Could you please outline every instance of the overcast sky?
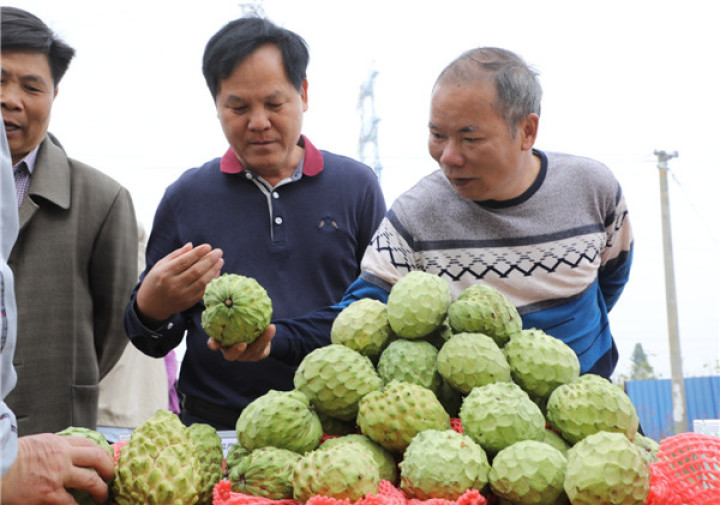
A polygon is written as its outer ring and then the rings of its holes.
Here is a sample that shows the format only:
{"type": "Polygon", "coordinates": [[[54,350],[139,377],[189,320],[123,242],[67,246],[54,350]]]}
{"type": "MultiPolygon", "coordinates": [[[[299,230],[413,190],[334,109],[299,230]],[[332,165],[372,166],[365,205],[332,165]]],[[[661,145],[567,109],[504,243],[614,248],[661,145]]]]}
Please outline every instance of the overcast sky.
{"type": "MultiPolygon", "coordinates": [[[[322,1],[266,0],[263,5],[267,17],[301,34],[310,45],[309,104],[303,130],[318,147],[357,157],[361,123],[357,105],[360,87],[373,70],[378,71],[374,89],[382,168],[381,179],[388,203],[436,167],[426,150],[430,88],[441,69],[464,50],[479,46],[501,46],[517,52],[539,71],[545,94],[537,148],[590,156],[608,164],[624,188],[636,237],[635,262],[629,285],[611,315],[611,325],[622,356],[616,373],[628,374],[634,344],[641,343],[655,372],[669,379],[670,363],[666,312],[657,150],[677,151],[680,156],[670,161],[669,190],[683,367],[686,376],[706,375],[720,358],[719,236],[718,155],[720,104],[718,98],[720,33],[710,3],[698,0],[666,1],[649,0],[589,2],[520,0],[505,2],[476,0],[431,2],[398,0],[322,1]]],[[[139,220],[149,229],[161,193],[181,172],[222,154],[227,147],[199,66],[206,41],[226,22],[242,15],[241,2],[218,0],[183,2],[161,0],[89,1],[25,0],[6,2],[36,13],[78,51],[60,87],[49,129],[59,137],[69,154],[113,176],[132,192],[139,220]]]]}

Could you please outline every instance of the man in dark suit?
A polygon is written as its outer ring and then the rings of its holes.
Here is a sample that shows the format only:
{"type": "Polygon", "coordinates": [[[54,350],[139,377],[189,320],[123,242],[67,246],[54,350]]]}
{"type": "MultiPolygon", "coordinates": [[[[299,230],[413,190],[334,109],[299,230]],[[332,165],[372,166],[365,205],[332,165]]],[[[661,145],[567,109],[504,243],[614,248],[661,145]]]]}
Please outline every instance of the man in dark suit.
{"type": "Polygon", "coordinates": [[[96,428],[99,381],[119,359],[127,343],[122,324],[124,308],[136,279],[137,222],[130,194],[124,187],[103,173],[68,157],[59,143],[47,132],[52,107],[60,81],[74,55],[74,50],[57,37],[39,18],[21,9],[1,7],[0,46],[2,54],[1,108],[15,176],[20,230],[8,262],[14,273],[18,313],[18,340],[14,362],[18,377],[18,385],[5,401],[17,415],[19,435],[58,431],[70,425],[96,428]]]}

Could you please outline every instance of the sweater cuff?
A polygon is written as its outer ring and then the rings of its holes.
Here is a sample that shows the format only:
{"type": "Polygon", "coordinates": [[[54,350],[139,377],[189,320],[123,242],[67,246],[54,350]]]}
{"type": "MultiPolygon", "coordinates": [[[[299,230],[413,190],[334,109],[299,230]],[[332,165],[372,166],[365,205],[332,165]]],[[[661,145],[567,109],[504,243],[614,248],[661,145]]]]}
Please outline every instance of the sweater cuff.
{"type": "Polygon", "coordinates": [[[276,325],[276,332],[271,342],[271,347],[269,356],[279,360],[285,363],[290,363],[292,354],[291,352],[292,348],[290,344],[290,339],[287,333],[287,328],[280,324],[275,323],[276,325]]]}

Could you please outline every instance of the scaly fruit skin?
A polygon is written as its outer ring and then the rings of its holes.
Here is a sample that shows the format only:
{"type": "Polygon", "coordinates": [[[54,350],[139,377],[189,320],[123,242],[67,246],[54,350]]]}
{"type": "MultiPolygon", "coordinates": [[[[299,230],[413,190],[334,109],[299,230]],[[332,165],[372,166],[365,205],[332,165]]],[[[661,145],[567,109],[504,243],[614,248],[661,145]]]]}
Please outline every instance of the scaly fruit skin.
{"type": "Polygon", "coordinates": [[[213,497],[213,490],[215,486],[223,477],[223,454],[222,439],[213,426],[203,423],[194,423],[188,429],[195,452],[195,457],[198,463],[197,471],[200,479],[198,494],[198,505],[212,505],[213,497]]]}
{"type": "Polygon", "coordinates": [[[459,413],[464,431],[468,435],[488,452],[494,454],[508,446],[522,440],[543,440],[546,422],[539,408],[520,387],[513,383],[507,382],[501,382],[484,385],[474,388],[464,400],[459,413]]]}
{"type": "Polygon", "coordinates": [[[385,385],[393,380],[415,383],[427,388],[437,393],[441,383],[442,379],[437,369],[437,360],[438,350],[429,342],[422,340],[397,339],[390,343],[380,356],[377,365],[377,370],[385,385]]]}
{"type": "Polygon", "coordinates": [[[417,384],[392,381],[380,391],[371,392],[360,401],[358,410],[357,423],[362,433],[392,453],[402,453],[407,447],[414,436],[427,429],[443,430],[449,428],[450,417],[433,392],[417,384]]]}
{"type": "Polygon", "coordinates": [[[394,456],[388,451],[365,435],[359,434],[351,434],[334,438],[328,438],[319,446],[318,450],[325,450],[340,444],[351,443],[358,443],[370,450],[378,466],[380,479],[385,480],[391,483],[396,484],[398,477],[398,472],[397,463],[394,456]]]}
{"type": "Polygon", "coordinates": [[[622,433],[600,431],[587,436],[572,447],[568,452],[564,489],[573,505],[645,505],[649,492],[650,470],[649,464],[642,454],[642,450],[634,444],[622,433]]]}
{"type": "Polygon", "coordinates": [[[541,441],[555,448],[560,451],[565,456],[571,445],[560,436],[559,434],[548,428],[546,428],[543,437],[541,441]]]}
{"type": "Polygon", "coordinates": [[[201,315],[201,324],[206,333],[223,347],[227,347],[241,342],[250,343],[257,339],[269,325],[272,315],[272,303],[266,291],[255,279],[236,274],[226,273],[212,280],[206,287],[203,299],[205,307],[201,315]]]}
{"type": "Polygon", "coordinates": [[[228,468],[228,477],[231,482],[233,491],[274,500],[292,499],[293,495],[292,473],[294,464],[303,456],[293,451],[269,446],[254,450],[237,464],[228,468]]]}
{"type": "Polygon", "coordinates": [[[503,347],[514,333],[519,332],[522,328],[522,320],[515,306],[504,294],[488,285],[476,284],[465,289],[451,305],[448,309],[448,321],[454,333],[470,332],[486,334],[495,340],[499,347],[503,347]]]}
{"type": "Polygon", "coordinates": [[[325,450],[316,450],[309,453],[297,461],[293,468],[293,481],[294,499],[304,502],[316,495],[321,495],[341,500],[348,499],[352,501],[358,500],[368,494],[377,494],[380,482],[378,466],[370,451],[360,444],[353,443],[339,445],[325,450]]]}
{"type": "Polygon", "coordinates": [[[95,430],[81,427],[70,426],[56,433],[58,436],[76,436],[90,439],[107,451],[112,455],[115,453],[103,434],[95,430]]]}
{"type": "Polygon", "coordinates": [[[660,447],[660,443],[653,439],[639,433],[635,434],[633,441],[636,445],[642,449],[642,453],[646,460],[651,463],[658,460],[657,453],[660,447]]]}
{"type": "Polygon", "coordinates": [[[526,329],[512,335],[503,350],[509,364],[512,377],[514,382],[521,386],[532,398],[547,399],[554,389],[559,386],[574,381],[579,377],[580,365],[576,354],[568,345],[538,329],[526,329]]]}
{"type": "Polygon", "coordinates": [[[510,367],[503,352],[493,339],[481,333],[459,333],[452,336],[442,347],[438,353],[437,360],[437,368],[444,381],[455,389],[466,395],[475,387],[496,382],[511,382],[511,376],[510,367]]]}
{"type": "Polygon", "coordinates": [[[236,442],[231,445],[227,452],[225,459],[225,469],[224,476],[227,477],[230,469],[240,464],[244,459],[250,455],[250,451],[248,451],[240,442],[236,442]]]}
{"type": "Polygon", "coordinates": [[[483,490],[487,484],[490,467],[485,451],[469,437],[451,429],[443,430],[430,429],[420,432],[414,437],[405,451],[402,460],[399,464],[402,490],[411,498],[425,500],[436,498],[454,501],[468,489],[483,490]]]}
{"type": "Polygon", "coordinates": [[[398,336],[409,339],[422,338],[436,330],[444,322],[451,299],[451,295],[448,282],[439,276],[427,272],[414,270],[400,278],[393,286],[390,291],[387,302],[388,319],[393,332],[398,336]]]}
{"type": "Polygon", "coordinates": [[[387,306],[379,300],[365,298],[353,302],[341,311],[333,322],[331,329],[331,343],[344,345],[368,357],[377,357],[384,348],[391,334],[391,330],[387,314],[387,306]]]}
{"type": "Polygon", "coordinates": [[[566,458],[559,450],[543,442],[532,440],[524,440],[515,443],[501,450],[494,456],[489,478],[491,489],[496,495],[517,505],[557,505],[566,502],[563,488],[566,466],[566,458]]]}
{"type": "Polygon", "coordinates": [[[319,444],[323,434],[321,423],[307,396],[300,391],[282,391],[270,390],[247,405],[238,418],[236,425],[236,431],[238,440],[247,450],[252,451],[262,447],[273,446],[297,452],[301,454],[315,449],[319,444]]]}
{"type": "Polygon", "coordinates": [[[623,433],[631,441],[637,432],[639,422],[636,410],[627,394],[619,387],[598,375],[586,374],[570,383],[559,386],[553,391],[548,400],[546,410],[546,417],[552,428],[558,431],[570,444],[574,444],[591,434],[601,431],[606,431],[623,433]]]}
{"type": "Polygon", "coordinates": [[[115,502],[119,505],[151,504],[156,505],[193,505],[197,502],[200,483],[193,445],[189,432],[176,415],[166,410],[160,410],[134,430],[127,444],[122,447],[115,469],[113,487],[115,502]]]}
{"type": "MultiPolygon", "coordinates": [[[[102,433],[88,428],[71,426],[55,433],[60,436],[76,436],[90,439],[104,449],[108,451],[111,456],[115,455],[112,447],[102,433]]],[[[91,494],[87,491],[73,488],[68,488],[69,492],[78,503],[80,505],[97,505],[91,494]]],[[[109,496],[105,503],[111,503],[111,497],[109,496]]]]}
{"type": "Polygon", "coordinates": [[[303,358],[294,375],[294,384],[297,390],[301,391],[307,396],[318,411],[330,417],[345,421],[354,420],[357,414],[358,402],[369,392],[379,390],[382,386],[382,381],[369,358],[343,345],[331,344],[314,350],[303,358]]]}

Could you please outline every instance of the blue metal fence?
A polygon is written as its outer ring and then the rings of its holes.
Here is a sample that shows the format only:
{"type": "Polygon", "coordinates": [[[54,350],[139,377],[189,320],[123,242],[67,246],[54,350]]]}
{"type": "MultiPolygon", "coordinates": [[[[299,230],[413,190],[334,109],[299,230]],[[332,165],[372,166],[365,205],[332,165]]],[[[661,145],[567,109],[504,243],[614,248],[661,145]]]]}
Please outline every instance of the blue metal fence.
{"type": "MultiPolygon", "coordinates": [[[[671,379],[657,379],[656,380],[630,381],[625,382],[625,389],[637,411],[644,434],[658,441],[675,434],[673,415],[671,379]]],[[[687,431],[692,431],[694,419],[720,419],[720,376],[689,377],[684,379],[688,424],[687,431]]]]}

